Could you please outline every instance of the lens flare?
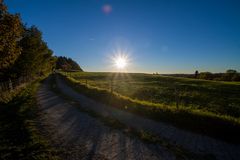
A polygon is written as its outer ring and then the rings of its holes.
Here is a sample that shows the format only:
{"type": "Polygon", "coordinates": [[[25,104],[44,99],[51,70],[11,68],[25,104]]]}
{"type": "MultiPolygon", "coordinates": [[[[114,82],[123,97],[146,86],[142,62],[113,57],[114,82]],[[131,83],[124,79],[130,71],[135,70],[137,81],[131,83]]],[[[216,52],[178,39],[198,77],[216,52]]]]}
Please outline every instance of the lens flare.
{"type": "Polygon", "coordinates": [[[127,60],[123,57],[116,57],[115,61],[114,59],[116,67],[119,69],[124,69],[125,68],[127,64],[127,60]]]}
{"type": "Polygon", "coordinates": [[[102,7],[102,11],[106,14],[110,14],[112,11],[112,6],[108,4],[106,4],[102,7]]]}

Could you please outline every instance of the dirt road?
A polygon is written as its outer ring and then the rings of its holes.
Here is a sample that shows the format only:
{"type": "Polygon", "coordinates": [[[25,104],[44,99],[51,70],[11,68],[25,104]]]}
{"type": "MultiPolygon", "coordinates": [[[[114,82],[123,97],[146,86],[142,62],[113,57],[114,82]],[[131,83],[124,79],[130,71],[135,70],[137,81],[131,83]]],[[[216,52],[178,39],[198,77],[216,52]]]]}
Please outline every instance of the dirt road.
{"type": "MultiPolygon", "coordinates": [[[[65,159],[146,159],[179,159],[171,149],[165,147],[160,144],[147,144],[136,138],[127,136],[120,131],[104,125],[103,123],[96,118],[90,116],[86,113],[82,112],[69,100],[65,100],[55,93],[51,91],[48,85],[50,80],[46,80],[38,92],[38,101],[40,105],[40,111],[41,123],[43,127],[42,133],[49,138],[49,139],[56,148],[63,150],[62,155],[65,159]]],[[[129,126],[139,130],[146,130],[162,137],[168,140],[170,144],[181,146],[185,149],[198,154],[205,155],[211,155],[217,159],[238,159],[240,156],[240,149],[239,145],[230,144],[204,136],[185,131],[164,123],[157,122],[147,119],[104,105],[89,98],[74,91],[71,87],[67,86],[65,82],[58,77],[57,79],[57,86],[61,92],[79,103],[82,108],[86,108],[104,116],[112,117],[129,126]]]]}
{"type": "Polygon", "coordinates": [[[158,159],[167,159],[171,160],[175,158],[174,154],[169,151],[165,148],[160,145],[156,144],[147,144],[142,142],[136,138],[128,136],[118,130],[105,126],[102,122],[95,118],[90,116],[86,113],[79,111],[76,106],[71,105],[71,102],[64,100],[49,89],[47,80],[42,86],[38,92],[38,101],[40,105],[40,113],[41,133],[48,138],[52,145],[59,150],[61,150],[60,155],[63,159],[67,159],[71,160],[76,159],[101,159],[118,160],[136,159],[143,160],[147,159],[151,160],[158,159]]]}

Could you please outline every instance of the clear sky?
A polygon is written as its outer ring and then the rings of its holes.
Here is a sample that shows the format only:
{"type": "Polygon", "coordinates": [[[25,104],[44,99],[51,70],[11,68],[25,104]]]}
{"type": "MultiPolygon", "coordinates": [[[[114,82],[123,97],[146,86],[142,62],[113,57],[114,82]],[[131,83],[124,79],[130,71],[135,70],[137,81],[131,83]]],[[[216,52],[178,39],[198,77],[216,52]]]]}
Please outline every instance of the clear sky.
{"type": "Polygon", "coordinates": [[[35,25],[43,32],[44,39],[57,56],[67,56],[72,58],[77,61],[84,70],[89,71],[112,71],[116,70],[111,66],[111,61],[110,57],[113,56],[115,50],[120,50],[129,56],[130,62],[127,69],[130,72],[144,72],[175,73],[192,73],[196,70],[202,71],[221,72],[231,68],[240,71],[240,0],[106,0],[5,0],[10,12],[13,13],[20,13],[23,20],[28,26],[35,25]]]}

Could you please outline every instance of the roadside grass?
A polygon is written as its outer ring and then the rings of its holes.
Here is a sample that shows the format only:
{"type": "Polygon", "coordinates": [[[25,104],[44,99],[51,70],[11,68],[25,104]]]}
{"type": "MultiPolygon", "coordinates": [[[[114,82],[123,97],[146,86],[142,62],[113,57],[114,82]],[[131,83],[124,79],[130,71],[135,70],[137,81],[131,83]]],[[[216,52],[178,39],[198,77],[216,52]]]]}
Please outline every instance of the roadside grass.
{"type": "Polygon", "coordinates": [[[8,103],[12,98],[18,94],[20,89],[17,89],[13,91],[8,91],[0,94],[0,103],[8,103]]]}
{"type": "Polygon", "coordinates": [[[206,160],[215,160],[214,156],[210,154],[197,154],[189,151],[180,146],[176,145],[170,144],[167,139],[162,138],[147,131],[141,130],[137,130],[134,128],[130,127],[114,118],[107,116],[106,117],[101,115],[100,114],[88,109],[81,107],[81,104],[73,99],[73,98],[61,92],[57,86],[55,76],[52,76],[50,80],[50,86],[51,90],[57,94],[59,96],[70,102],[70,104],[76,106],[79,110],[79,111],[87,113],[90,116],[96,118],[106,125],[110,127],[111,129],[115,129],[120,130],[120,131],[128,136],[140,139],[146,143],[159,144],[163,147],[167,148],[171,152],[178,158],[176,159],[187,159],[206,160]]]}
{"type": "Polygon", "coordinates": [[[208,111],[194,108],[185,107],[181,105],[177,108],[174,106],[158,103],[154,103],[135,99],[125,96],[119,94],[115,92],[112,92],[107,89],[100,88],[95,86],[87,85],[75,79],[61,74],[60,76],[74,89],[79,92],[98,101],[111,106],[146,117],[159,121],[163,121],[174,125],[178,127],[182,128],[207,135],[216,138],[230,142],[240,144],[240,137],[239,139],[240,132],[240,119],[227,115],[223,115],[208,111]]]}
{"type": "Polygon", "coordinates": [[[19,86],[13,90],[7,91],[3,91],[5,92],[0,93],[0,103],[5,104],[6,104],[11,101],[14,97],[18,95],[19,93],[27,84],[25,84],[27,83],[23,84],[20,86],[19,86]]]}
{"type": "Polygon", "coordinates": [[[10,102],[3,104],[2,102],[0,105],[0,159],[3,160],[45,160],[49,159],[54,160],[58,160],[57,151],[52,149],[46,140],[41,136],[37,127],[38,126],[36,118],[37,118],[37,103],[35,98],[35,94],[40,83],[37,81],[29,85],[24,89],[20,91],[18,95],[16,95],[10,102]]]}

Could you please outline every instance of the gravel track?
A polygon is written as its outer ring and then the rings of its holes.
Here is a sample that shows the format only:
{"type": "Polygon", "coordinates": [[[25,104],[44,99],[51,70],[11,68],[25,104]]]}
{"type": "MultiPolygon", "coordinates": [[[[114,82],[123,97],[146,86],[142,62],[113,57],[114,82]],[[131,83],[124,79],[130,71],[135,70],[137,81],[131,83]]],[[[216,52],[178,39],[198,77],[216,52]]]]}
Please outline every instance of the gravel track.
{"type": "Polygon", "coordinates": [[[84,112],[80,112],[80,110],[70,102],[63,99],[50,90],[48,86],[48,80],[46,80],[37,93],[37,97],[39,105],[39,114],[40,130],[41,134],[47,138],[53,147],[60,151],[60,158],[68,160],[76,160],[80,159],[93,160],[93,159],[100,160],[108,159],[109,160],[156,160],[161,159],[172,160],[176,158],[172,152],[158,144],[150,144],[144,143],[138,139],[133,137],[129,137],[120,131],[106,126],[100,121],[84,112]]]}
{"type": "MultiPolygon", "coordinates": [[[[65,159],[107,159],[111,160],[118,159],[150,160],[159,159],[178,159],[172,151],[158,144],[147,144],[139,140],[139,139],[127,136],[120,131],[106,126],[100,121],[84,112],[80,112],[75,105],[69,101],[63,99],[49,89],[49,79],[44,82],[37,95],[40,108],[40,122],[43,127],[42,134],[47,137],[56,148],[62,150],[61,155],[65,159]]],[[[63,81],[60,77],[56,77],[57,87],[61,92],[80,104],[82,108],[89,109],[103,116],[113,117],[126,125],[134,128],[138,130],[146,130],[168,140],[170,144],[180,146],[189,151],[201,155],[213,155],[216,159],[223,160],[238,160],[240,156],[240,146],[228,143],[205,136],[180,129],[168,124],[151,120],[102,104],[76,92],[63,81]]]]}

